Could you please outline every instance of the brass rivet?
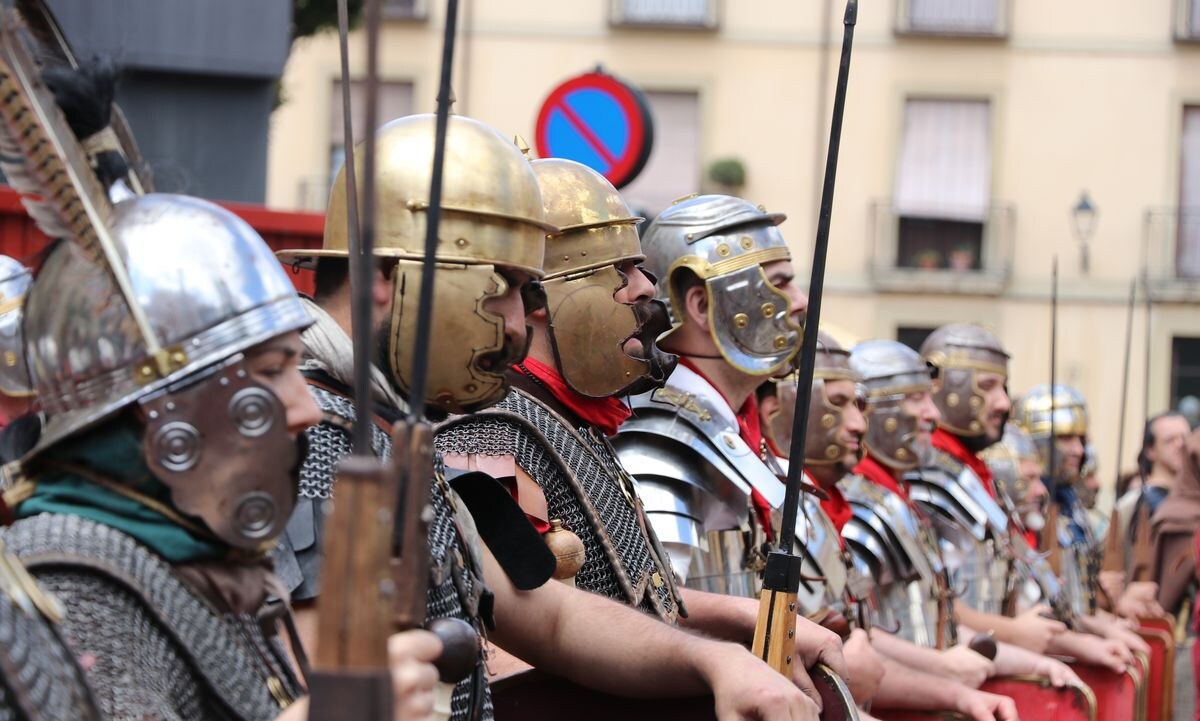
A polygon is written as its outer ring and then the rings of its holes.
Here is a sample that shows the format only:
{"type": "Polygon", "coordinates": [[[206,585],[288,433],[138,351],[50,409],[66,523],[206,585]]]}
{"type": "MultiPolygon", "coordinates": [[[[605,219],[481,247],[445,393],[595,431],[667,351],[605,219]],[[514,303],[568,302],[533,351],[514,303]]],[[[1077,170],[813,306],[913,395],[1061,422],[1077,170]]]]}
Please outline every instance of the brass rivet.
{"type": "Polygon", "coordinates": [[[17,364],[17,359],[16,354],[12,351],[5,351],[5,361],[8,366],[13,367],[17,364]]]}
{"type": "Polygon", "coordinates": [[[747,327],[749,323],[748,315],[744,313],[738,313],[733,318],[733,323],[736,328],[743,329],[747,327]]]}
{"type": "Polygon", "coordinates": [[[470,243],[467,239],[459,237],[455,242],[456,245],[461,248],[465,247],[470,243]]]}
{"type": "Polygon", "coordinates": [[[896,453],[897,457],[898,458],[903,460],[908,458],[909,454],[907,450],[903,448],[899,448],[896,453]]]}
{"type": "Polygon", "coordinates": [[[761,308],[762,314],[764,318],[769,318],[773,316],[776,311],[776,307],[774,303],[767,302],[763,304],[761,308]]]}
{"type": "Polygon", "coordinates": [[[733,449],[737,446],[732,436],[727,434],[722,436],[724,443],[731,449],[733,449]]]}
{"type": "Polygon", "coordinates": [[[835,445],[831,445],[827,447],[825,454],[828,459],[832,460],[837,458],[841,455],[841,451],[839,447],[835,445]]]}
{"type": "Polygon", "coordinates": [[[946,402],[948,406],[952,408],[957,406],[960,401],[958,394],[952,392],[946,395],[946,402]]]}
{"type": "Polygon", "coordinates": [[[752,249],[754,245],[754,242],[752,238],[748,236],[743,236],[740,240],[741,247],[746,250],[752,249]]]}
{"type": "Polygon", "coordinates": [[[587,251],[585,250],[581,250],[580,252],[581,256],[587,256],[587,251]]]}
{"type": "Polygon", "coordinates": [[[833,428],[836,423],[836,419],[834,415],[827,413],[822,416],[821,423],[824,428],[828,429],[833,428]]]}
{"type": "Polygon", "coordinates": [[[477,386],[474,384],[468,384],[463,388],[469,393],[473,393],[477,390],[477,386]]]}
{"type": "Polygon", "coordinates": [[[970,430],[973,432],[977,432],[982,430],[982,424],[977,420],[972,420],[969,425],[970,430]]]}
{"type": "Polygon", "coordinates": [[[564,262],[568,262],[570,260],[570,256],[568,255],[565,255],[561,257],[564,262]]]}
{"type": "Polygon", "coordinates": [[[721,243],[716,246],[716,252],[720,257],[725,257],[730,256],[731,250],[727,244],[721,243]]]}
{"type": "Polygon", "coordinates": [[[898,423],[897,419],[889,417],[884,422],[883,427],[886,432],[890,433],[895,432],[898,428],[898,423]]]}
{"type": "Polygon", "coordinates": [[[774,348],[778,350],[785,348],[787,344],[787,338],[781,335],[775,337],[774,342],[774,348]]]}
{"type": "Polygon", "coordinates": [[[664,581],[661,575],[657,571],[652,574],[651,579],[652,584],[656,588],[662,588],[664,585],[664,581]]]}
{"type": "Polygon", "coordinates": [[[982,399],[977,396],[972,395],[969,400],[969,405],[972,409],[977,410],[982,406],[982,399]]]}

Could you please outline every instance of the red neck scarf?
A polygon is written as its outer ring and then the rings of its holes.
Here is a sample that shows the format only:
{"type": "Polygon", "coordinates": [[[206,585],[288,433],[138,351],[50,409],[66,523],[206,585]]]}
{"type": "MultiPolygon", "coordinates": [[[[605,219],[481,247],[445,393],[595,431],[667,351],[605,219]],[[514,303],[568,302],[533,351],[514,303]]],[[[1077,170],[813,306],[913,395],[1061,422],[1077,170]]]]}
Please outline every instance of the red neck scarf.
{"type": "Polygon", "coordinates": [[[939,427],[932,433],[932,446],[949,454],[967,466],[978,476],[989,495],[996,500],[992,472],[984,461],[966,448],[958,437],[939,427]]]}
{"type": "MultiPolygon", "coordinates": [[[[756,395],[752,393],[735,413],[741,439],[761,458],[764,443],[756,395]]],[[[756,489],[752,489],[751,498],[755,516],[764,532],[767,540],[771,542],[775,540],[770,520],[771,508],[769,502],[756,489]]],[[[728,406],[732,409],[732,405],[719,387],[697,366],[687,356],[680,356],[679,363],[687,367],[702,378],[719,393],[728,406]]]]}
{"type": "MultiPolygon", "coordinates": [[[[836,484],[834,487],[823,488],[828,497],[820,502],[820,506],[829,518],[840,534],[843,528],[853,515],[853,511],[851,506],[836,484]]],[[[840,535],[839,542],[843,542],[840,535]]]]}
{"type": "Polygon", "coordinates": [[[586,423],[596,428],[609,437],[615,435],[620,425],[633,413],[617,397],[595,398],[587,397],[570,388],[557,370],[532,358],[527,358],[521,363],[517,364],[518,369],[532,376],[539,382],[564,406],[586,423]]]}
{"type": "Polygon", "coordinates": [[[909,499],[906,491],[890,471],[868,454],[863,458],[853,471],[875,484],[891,491],[899,496],[908,504],[909,499]]]}

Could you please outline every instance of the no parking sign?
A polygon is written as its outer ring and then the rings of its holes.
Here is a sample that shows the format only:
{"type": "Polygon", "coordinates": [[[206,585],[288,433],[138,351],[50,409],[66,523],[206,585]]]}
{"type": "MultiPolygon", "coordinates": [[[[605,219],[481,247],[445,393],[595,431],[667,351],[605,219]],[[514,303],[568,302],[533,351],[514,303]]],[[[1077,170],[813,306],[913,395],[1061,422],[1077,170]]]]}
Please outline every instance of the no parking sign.
{"type": "Polygon", "coordinates": [[[604,72],[598,70],[569,79],[554,89],[543,103],[537,118],[535,144],[539,156],[565,158],[582,163],[601,173],[618,188],[632,181],[643,168],[650,155],[653,143],[653,123],[647,102],[639,90],[604,72]]]}

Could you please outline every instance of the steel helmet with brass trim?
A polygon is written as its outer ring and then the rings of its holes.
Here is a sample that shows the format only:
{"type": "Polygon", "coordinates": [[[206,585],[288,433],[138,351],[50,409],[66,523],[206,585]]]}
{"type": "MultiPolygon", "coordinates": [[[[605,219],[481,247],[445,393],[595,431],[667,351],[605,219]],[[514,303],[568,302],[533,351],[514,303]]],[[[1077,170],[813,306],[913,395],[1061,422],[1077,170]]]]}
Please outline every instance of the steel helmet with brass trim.
{"type": "MultiPolygon", "coordinates": [[[[982,438],[986,433],[984,394],[979,389],[978,376],[980,372],[997,374],[1007,379],[1009,355],[994,334],[977,324],[957,323],[942,326],[929,335],[921,346],[920,352],[927,362],[937,369],[938,384],[933,396],[941,415],[939,426],[960,437],[969,439],[982,438]]],[[[997,442],[1000,438],[991,438],[990,442],[997,442]]]]}
{"type": "Polygon", "coordinates": [[[642,241],[648,269],[658,277],[658,296],[670,302],[675,326],[663,339],[669,338],[682,325],[680,283],[684,271],[689,271],[704,282],[708,301],[709,331],[723,359],[747,375],[770,376],[782,370],[799,352],[802,328],[791,319],[792,307],[787,295],[769,282],[762,265],[776,260],[790,260],[790,251],[777,227],[787,217],[782,213],[769,213],[745,200],[725,195],[702,195],[680,201],[663,211],[644,232],[642,241]]]}
{"type": "Polygon", "coordinates": [[[23,317],[22,309],[28,289],[33,282],[30,270],[11,257],[0,255],[0,393],[15,398],[27,398],[35,395],[25,355],[22,321],[23,317]]]}
{"type": "Polygon", "coordinates": [[[881,339],[862,342],[853,348],[850,355],[850,366],[859,376],[866,392],[868,428],[864,441],[865,449],[881,463],[895,470],[911,470],[919,464],[926,449],[918,446],[918,437],[922,430],[920,419],[904,410],[902,403],[910,393],[932,392],[933,388],[931,369],[920,355],[904,344],[894,341],[881,339]]]}
{"type": "Polygon", "coordinates": [[[606,397],[629,391],[634,385],[663,382],[674,364],[674,356],[658,351],[654,340],[669,327],[664,307],[656,314],[650,306],[663,304],[655,299],[634,303],[617,302],[614,295],[629,282],[617,266],[645,260],[636,228],[643,219],[635,216],[613,185],[597,171],[571,160],[552,158],[532,161],[542,195],[547,221],[559,229],[547,237],[543,285],[547,299],[549,323],[548,330],[557,365],[566,382],[577,392],[590,397],[606,397]],[[631,355],[624,346],[633,338],[642,346],[631,355]]]}
{"type": "Polygon", "coordinates": [[[984,460],[992,474],[998,492],[1008,499],[1010,504],[1020,514],[1023,525],[1031,530],[1040,531],[1045,520],[1041,515],[1041,503],[1037,501],[1029,502],[1030,480],[1021,472],[1021,463],[1035,462],[1040,468],[1041,460],[1038,449],[1032,438],[1020,426],[1010,422],[1005,427],[1002,439],[980,453],[980,458],[984,460]]]}
{"type": "Polygon", "coordinates": [[[1053,473],[1045,465],[1048,461],[1050,444],[1056,436],[1078,436],[1086,440],[1088,429],[1088,417],[1085,397],[1076,389],[1062,384],[1055,384],[1053,396],[1054,413],[1051,418],[1051,394],[1049,384],[1041,384],[1034,387],[1018,400],[1014,407],[1014,421],[1031,436],[1038,448],[1045,474],[1059,480],[1073,483],[1079,476],[1080,468],[1065,468],[1063,453],[1056,454],[1056,468],[1053,473]]]}
{"type": "Polygon", "coordinates": [[[242,364],[244,351],[280,335],[307,327],[312,321],[286,275],[261,237],[243,219],[209,201],[178,195],[151,194],[114,204],[108,229],[132,292],[163,350],[163,357],[153,356],[108,265],[72,242],[60,242],[47,257],[26,297],[24,326],[26,350],[35,389],[46,417],[41,437],[23,461],[28,463],[53,453],[54,446],[137,404],[144,418],[143,453],[151,472],[171,490],[171,504],[188,516],[200,518],[217,537],[236,548],[257,549],[282,531],[295,503],[299,449],[287,426],[285,408],[270,388],[255,381],[242,364]]]}
{"type": "MultiPolygon", "coordinates": [[[[856,402],[865,407],[864,389],[858,385],[859,377],[850,366],[850,354],[828,333],[820,331],[818,336],[805,447],[805,465],[830,465],[840,462],[845,457],[847,450],[838,436],[844,421],[844,410],[829,403],[825,385],[826,381],[848,380],[856,384],[856,402]]],[[[767,419],[768,429],[780,452],[787,453],[794,427],[797,389],[797,375],[792,373],[774,382],[779,409],[767,419]]]]}
{"type": "MultiPolygon", "coordinates": [[[[466,412],[495,403],[508,391],[503,377],[510,363],[523,357],[523,349],[506,348],[504,318],[484,308],[486,301],[508,292],[512,270],[536,279],[541,277],[546,234],[556,229],[545,222],[542,200],[531,165],[518,148],[488,125],[462,116],[448,117],[433,315],[427,402],[449,412],[466,412]]],[[[435,115],[413,115],[389,122],[377,131],[375,255],[396,260],[392,312],[387,324],[385,355],[392,380],[402,392],[408,392],[415,348],[416,307],[424,249],[435,136],[435,115]]],[[[344,166],[333,183],[326,218],[323,248],[319,250],[290,250],[277,253],[285,262],[306,262],[324,257],[348,257],[344,166]]],[[[356,171],[363,172],[363,146],[355,148],[356,171]]]]}

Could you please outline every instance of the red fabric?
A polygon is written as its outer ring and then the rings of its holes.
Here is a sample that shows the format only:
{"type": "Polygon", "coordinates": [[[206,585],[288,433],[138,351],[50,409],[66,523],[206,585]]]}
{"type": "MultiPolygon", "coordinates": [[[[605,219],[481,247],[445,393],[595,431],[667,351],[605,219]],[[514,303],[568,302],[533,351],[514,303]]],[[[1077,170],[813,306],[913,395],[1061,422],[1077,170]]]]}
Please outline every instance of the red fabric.
{"type": "Polygon", "coordinates": [[[996,494],[994,488],[993,476],[987,464],[975,454],[969,451],[956,436],[941,428],[937,428],[932,435],[932,446],[949,454],[970,468],[979,477],[991,498],[996,499],[996,494]]]}
{"type": "MultiPolygon", "coordinates": [[[[761,454],[764,442],[756,396],[752,392],[740,409],[735,412],[741,438],[754,451],[761,454]]],[[[771,508],[769,502],[756,489],[752,489],[751,497],[754,513],[768,541],[774,542],[774,536],[770,520],[771,508]]],[[[687,356],[680,356],[679,362],[701,377],[719,393],[728,406],[732,409],[732,405],[719,387],[697,366],[687,356]]]]}
{"type": "Polygon", "coordinates": [[[1027,530],[1023,533],[1027,542],[1032,549],[1038,549],[1040,541],[1039,534],[1035,531],[1027,530]]]}
{"type": "Polygon", "coordinates": [[[873,483],[889,490],[898,495],[908,503],[909,499],[907,493],[888,469],[881,465],[871,455],[866,455],[860,463],[855,467],[854,472],[862,476],[873,483]]]}
{"type": "MultiPolygon", "coordinates": [[[[543,535],[549,532],[551,528],[551,524],[546,520],[526,512],[525,515],[527,519],[539,534],[543,535]]],[[[520,502],[520,494],[517,479],[512,477],[497,479],[508,491],[515,501],[520,502]]]]}
{"type": "Polygon", "coordinates": [[[578,393],[569,387],[557,370],[532,358],[526,358],[519,367],[533,376],[545,386],[556,399],[586,423],[597,428],[606,435],[611,436],[615,435],[619,426],[633,413],[617,397],[591,398],[578,393]]]}
{"type": "MultiPolygon", "coordinates": [[[[821,500],[820,505],[840,534],[843,528],[853,515],[853,509],[837,485],[823,489],[829,498],[821,500]]],[[[839,542],[844,546],[844,540],[839,536],[839,542]]]]}

